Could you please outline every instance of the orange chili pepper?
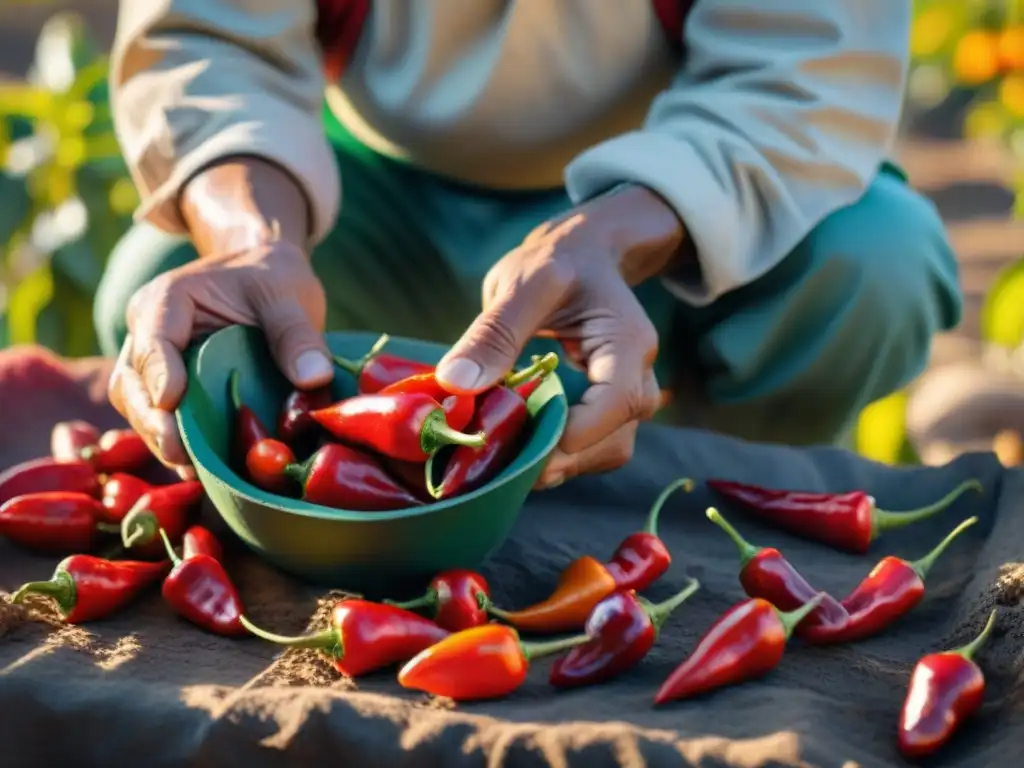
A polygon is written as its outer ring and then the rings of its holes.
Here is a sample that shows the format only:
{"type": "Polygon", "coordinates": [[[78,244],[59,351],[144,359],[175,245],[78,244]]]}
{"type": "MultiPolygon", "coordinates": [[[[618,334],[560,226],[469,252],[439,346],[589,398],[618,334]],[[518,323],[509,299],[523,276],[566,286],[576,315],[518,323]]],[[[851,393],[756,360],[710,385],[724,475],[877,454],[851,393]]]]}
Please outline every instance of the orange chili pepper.
{"type": "Polygon", "coordinates": [[[490,605],[488,609],[491,614],[523,631],[538,633],[554,633],[578,630],[583,627],[594,607],[617,589],[616,581],[606,567],[592,556],[583,556],[571,562],[562,573],[552,594],[545,600],[532,606],[516,611],[505,611],[490,605]]]}

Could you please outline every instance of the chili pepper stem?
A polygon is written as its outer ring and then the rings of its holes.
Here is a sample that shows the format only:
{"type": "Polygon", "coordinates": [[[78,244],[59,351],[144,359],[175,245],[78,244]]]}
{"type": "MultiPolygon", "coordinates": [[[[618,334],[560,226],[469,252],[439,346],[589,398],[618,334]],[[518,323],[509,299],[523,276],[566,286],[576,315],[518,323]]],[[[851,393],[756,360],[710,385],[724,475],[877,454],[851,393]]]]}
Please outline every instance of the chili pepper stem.
{"type": "Polygon", "coordinates": [[[367,364],[373,357],[377,356],[388,343],[390,339],[389,334],[382,334],[374,343],[367,352],[359,358],[353,360],[338,356],[333,357],[334,364],[354,377],[358,377],[367,364]]]}
{"type": "Polygon", "coordinates": [[[784,628],[785,634],[787,639],[791,636],[796,627],[811,613],[817,608],[825,597],[825,593],[818,593],[815,597],[810,600],[801,607],[790,612],[783,612],[776,610],[778,617],[784,628]]]}
{"type": "Polygon", "coordinates": [[[429,589],[425,594],[418,598],[404,602],[399,602],[387,599],[382,602],[386,605],[411,611],[423,608],[428,608],[434,606],[437,600],[437,594],[433,589],[429,589]]]}
{"type": "Polygon", "coordinates": [[[425,479],[424,477],[425,488],[430,496],[436,500],[440,500],[444,492],[444,481],[440,485],[434,484],[434,460],[438,453],[432,453],[428,458],[424,465],[425,479]]]}
{"type": "Polygon", "coordinates": [[[641,602],[649,616],[654,627],[655,633],[660,632],[661,627],[676,608],[684,602],[700,588],[700,582],[695,579],[690,579],[689,585],[672,597],[660,603],[653,604],[641,598],[641,602]]]}
{"type": "Polygon", "coordinates": [[[956,538],[965,530],[978,522],[978,517],[971,517],[961,523],[946,536],[933,550],[923,557],[909,564],[922,580],[926,578],[928,573],[936,561],[945,551],[956,538]]]}
{"type": "Polygon", "coordinates": [[[887,511],[875,508],[872,517],[872,540],[884,532],[898,529],[915,523],[928,518],[945,509],[963,494],[972,489],[982,493],[983,485],[975,478],[962,483],[936,502],[921,508],[900,512],[887,511]]]}
{"type": "Polygon", "coordinates": [[[169,559],[173,567],[180,565],[182,561],[175,551],[171,542],[164,529],[160,527],[159,534],[162,540],[169,559]]]}
{"type": "Polygon", "coordinates": [[[946,652],[953,654],[958,655],[967,660],[973,660],[973,656],[988,640],[995,626],[998,610],[994,609],[990,614],[986,624],[976,638],[969,643],[959,648],[954,649],[946,652]]]}
{"type": "Polygon", "coordinates": [[[159,527],[153,515],[146,509],[145,514],[140,513],[132,517],[126,516],[122,524],[125,526],[121,529],[123,546],[127,549],[131,549],[135,544],[150,541],[158,534],[159,527]]]}
{"type": "Polygon", "coordinates": [[[529,643],[520,641],[520,647],[526,659],[531,660],[561,652],[561,651],[570,649],[587,642],[591,639],[588,635],[584,634],[541,643],[529,643]]]}
{"type": "Polygon", "coordinates": [[[662,490],[650,509],[647,520],[642,532],[657,536],[658,521],[662,510],[669,497],[682,487],[687,493],[692,492],[695,486],[694,481],[689,478],[681,478],[669,484],[669,485],[662,490]]]}
{"type": "Polygon", "coordinates": [[[102,533],[117,534],[121,532],[121,526],[117,524],[102,522],[98,522],[95,526],[96,530],[102,533]]]}
{"type": "Polygon", "coordinates": [[[337,631],[331,628],[312,634],[300,636],[287,636],[275,634],[262,629],[254,624],[243,615],[239,615],[239,621],[250,633],[262,639],[275,644],[291,648],[323,650],[338,659],[342,659],[344,650],[337,631]]]}
{"type": "Polygon", "coordinates": [[[428,415],[423,424],[420,440],[420,444],[424,453],[431,455],[447,445],[458,445],[476,448],[483,447],[486,442],[486,435],[482,432],[472,435],[452,429],[447,423],[444,411],[440,408],[428,415]]]}
{"type": "Polygon", "coordinates": [[[739,551],[740,561],[740,570],[746,567],[749,562],[755,558],[760,550],[756,547],[745,540],[741,535],[721,514],[716,508],[711,507],[706,510],[707,518],[725,532],[729,538],[733,541],[739,551]]]}
{"type": "Polygon", "coordinates": [[[288,464],[283,468],[282,473],[288,478],[302,485],[304,485],[309,473],[309,467],[307,462],[302,463],[288,464]]]}
{"type": "Polygon", "coordinates": [[[551,373],[557,368],[559,361],[558,354],[551,352],[541,356],[533,356],[531,365],[519,371],[510,374],[506,377],[504,382],[506,387],[513,388],[525,382],[534,376],[540,374],[546,375],[551,373]]]}
{"type": "Polygon", "coordinates": [[[74,608],[76,597],[76,590],[72,576],[64,571],[60,571],[47,581],[29,582],[23,585],[10,596],[10,602],[14,604],[21,604],[29,594],[38,594],[54,599],[63,613],[70,613],[74,608]]]}
{"type": "Polygon", "coordinates": [[[230,373],[228,387],[229,396],[234,412],[236,413],[241,410],[243,404],[240,392],[240,374],[237,369],[233,369],[230,373]]]}

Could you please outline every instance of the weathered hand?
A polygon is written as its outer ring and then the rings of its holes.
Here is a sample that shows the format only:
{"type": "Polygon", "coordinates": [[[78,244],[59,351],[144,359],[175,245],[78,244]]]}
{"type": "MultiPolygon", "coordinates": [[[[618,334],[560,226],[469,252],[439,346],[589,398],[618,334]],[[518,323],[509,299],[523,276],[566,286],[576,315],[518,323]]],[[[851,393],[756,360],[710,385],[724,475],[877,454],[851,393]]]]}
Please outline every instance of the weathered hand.
{"type": "Polygon", "coordinates": [[[334,376],[322,335],[326,310],[324,292],[305,255],[296,245],[280,242],[235,254],[207,257],[157,277],[134,294],[128,312],[129,333],[114,370],[109,387],[110,401],[144,439],[157,457],[186,477],[191,475],[188,458],[181,443],[173,413],[185,392],[187,376],[181,353],[193,338],[234,323],[262,327],[279,368],[296,386],[311,387],[324,384],[334,376]]]}
{"type": "Polygon", "coordinates": [[[612,470],[631,459],[638,422],[650,418],[660,406],[660,390],[653,371],[659,336],[629,286],[659,271],[673,257],[681,240],[681,226],[673,213],[659,198],[645,190],[633,188],[585,204],[562,219],[541,225],[491,269],[483,284],[483,311],[441,363],[437,375],[453,391],[479,391],[498,382],[510,370],[531,338],[540,334],[558,339],[571,359],[586,370],[591,386],[571,411],[566,431],[537,485],[550,488],[577,474],[612,470]]]}

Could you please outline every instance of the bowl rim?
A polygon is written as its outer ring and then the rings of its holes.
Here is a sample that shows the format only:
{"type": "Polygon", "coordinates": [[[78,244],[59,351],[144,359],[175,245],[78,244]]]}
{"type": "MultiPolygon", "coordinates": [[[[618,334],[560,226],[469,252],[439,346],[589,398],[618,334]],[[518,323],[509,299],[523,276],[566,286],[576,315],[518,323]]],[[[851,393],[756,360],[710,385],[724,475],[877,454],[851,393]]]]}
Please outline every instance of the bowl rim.
{"type": "MultiPolygon", "coordinates": [[[[205,474],[206,478],[248,502],[304,517],[328,520],[371,523],[391,521],[437,513],[484,496],[496,489],[493,480],[466,494],[403,509],[377,512],[360,511],[325,507],[298,499],[292,499],[267,492],[253,485],[235,472],[213,450],[205,439],[194,443],[190,436],[193,429],[198,435],[202,432],[191,406],[188,390],[175,412],[177,425],[185,448],[197,470],[205,474]],[[237,485],[226,481],[222,473],[228,473],[239,481],[237,485]]],[[[568,420],[568,404],[563,384],[556,371],[550,374],[543,386],[534,394],[534,398],[544,393],[544,400],[536,405],[537,411],[550,407],[558,408],[558,423],[550,438],[546,440],[535,460],[527,463],[514,472],[501,478],[501,485],[505,485],[530,470],[552,452],[562,437],[568,420]]],[[[235,332],[240,326],[228,326],[207,337],[188,352],[188,376],[190,380],[197,376],[198,361],[205,346],[221,334],[235,332]]],[[[391,336],[392,340],[445,349],[441,343],[398,336],[391,336]]],[[[371,333],[363,331],[327,331],[324,336],[368,337],[371,333]]]]}

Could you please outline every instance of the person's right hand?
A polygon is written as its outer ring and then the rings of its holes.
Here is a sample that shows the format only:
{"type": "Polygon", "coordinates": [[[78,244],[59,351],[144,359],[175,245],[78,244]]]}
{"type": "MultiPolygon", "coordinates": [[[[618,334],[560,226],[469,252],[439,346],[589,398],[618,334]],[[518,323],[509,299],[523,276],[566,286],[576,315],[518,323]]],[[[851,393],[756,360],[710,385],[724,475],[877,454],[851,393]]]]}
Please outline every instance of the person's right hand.
{"type": "Polygon", "coordinates": [[[192,477],[192,469],[180,439],[173,413],[185,392],[187,376],[181,353],[193,338],[234,323],[262,327],[279,368],[296,387],[309,388],[325,384],[333,378],[333,368],[323,338],[326,310],[325,293],[304,252],[293,244],[279,240],[274,244],[232,255],[206,257],[162,275],[141,288],[130,301],[127,319],[129,331],[109,384],[110,401],[146,441],[156,457],[184,477],[192,477]]]}

